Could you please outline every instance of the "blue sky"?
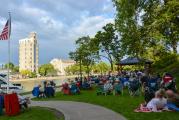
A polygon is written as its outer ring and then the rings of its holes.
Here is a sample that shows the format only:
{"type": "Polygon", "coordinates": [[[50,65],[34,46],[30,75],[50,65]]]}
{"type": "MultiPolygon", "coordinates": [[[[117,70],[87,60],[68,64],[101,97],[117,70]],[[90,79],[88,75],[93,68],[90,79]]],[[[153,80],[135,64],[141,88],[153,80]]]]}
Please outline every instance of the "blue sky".
{"type": "MultiPolygon", "coordinates": [[[[2,0],[4,4],[0,4],[0,30],[1,32],[8,17],[8,12],[10,9],[12,16],[12,23],[11,46],[11,61],[16,64],[18,64],[18,43],[19,39],[26,38],[30,32],[35,31],[37,34],[39,45],[39,64],[48,63],[52,58],[57,58],[68,59],[68,53],[74,50],[75,46],[74,42],[78,38],[85,35],[89,35],[92,36],[106,24],[114,21],[115,11],[113,6],[111,0],[2,0]]],[[[7,53],[7,41],[0,41],[0,64],[6,63],[8,58],[7,53]]]]}

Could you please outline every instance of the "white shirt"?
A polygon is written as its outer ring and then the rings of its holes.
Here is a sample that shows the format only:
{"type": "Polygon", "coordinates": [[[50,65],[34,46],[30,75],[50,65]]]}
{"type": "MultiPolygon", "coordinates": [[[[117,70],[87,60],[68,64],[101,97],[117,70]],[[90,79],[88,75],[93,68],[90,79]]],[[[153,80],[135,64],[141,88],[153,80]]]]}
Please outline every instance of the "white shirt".
{"type": "Polygon", "coordinates": [[[147,105],[147,107],[151,109],[153,112],[157,112],[159,108],[160,109],[169,109],[166,107],[167,101],[167,99],[163,98],[154,98],[150,101],[149,102],[147,105]]]}

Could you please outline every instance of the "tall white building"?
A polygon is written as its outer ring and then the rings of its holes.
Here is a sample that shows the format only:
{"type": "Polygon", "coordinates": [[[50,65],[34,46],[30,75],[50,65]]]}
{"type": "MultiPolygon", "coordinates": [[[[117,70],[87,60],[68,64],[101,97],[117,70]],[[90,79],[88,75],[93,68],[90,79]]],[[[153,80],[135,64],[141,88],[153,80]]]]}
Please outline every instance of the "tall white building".
{"type": "Polygon", "coordinates": [[[75,64],[76,62],[72,60],[65,60],[54,58],[56,59],[52,59],[50,62],[57,71],[57,74],[60,75],[66,75],[65,68],[67,68],[67,67],[75,64]]]}
{"type": "Polygon", "coordinates": [[[31,32],[29,36],[27,38],[19,40],[19,69],[20,71],[25,70],[31,70],[29,71],[34,72],[38,73],[38,48],[37,37],[35,32],[31,32]]]}

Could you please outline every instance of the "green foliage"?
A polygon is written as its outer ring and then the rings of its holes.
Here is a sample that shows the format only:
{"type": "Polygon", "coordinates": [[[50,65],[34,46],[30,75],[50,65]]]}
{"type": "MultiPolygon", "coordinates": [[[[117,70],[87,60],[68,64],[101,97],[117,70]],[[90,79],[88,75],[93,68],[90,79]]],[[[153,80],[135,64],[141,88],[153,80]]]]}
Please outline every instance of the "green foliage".
{"type": "Polygon", "coordinates": [[[101,63],[95,64],[92,68],[92,69],[94,73],[98,73],[103,74],[109,71],[110,70],[110,66],[104,62],[99,62],[101,63]]]}
{"type": "Polygon", "coordinates": [[[135,56],[139,56],[145,51],[145,47],[144,46],[146,43],[142,41],[141,36],[142,38],[142,33],[144,32],[138,20],[140,19],[140,13],[142,8],[143,0],[130,0],[132,1],[124,0],[113,0],[113,2],[116,8],[116,14],[115,25],[118,32],[121,38],[121,48],[125,54],[135,56]]]}
{"type": "Polygon", "coordinates": [[[122,50],[124,50],[125,54],[127,54],[133,56],[143,56],[144,53],[145,55],[145,51],[152,47],[155,49],[156,46],[161,45],[164,47],[169,51],[171,51],[170,47],[172,48],[174,53],[176,53],[177,47],[177,42],[179,41],[178,37],[179,31],[179,1],[177,0],[166,0],[162,1],[160,0],[134,0],[129,2],[128,0],[113,0],[113,2],[116,8],[116,13],[117,11],[115,22],[116,28],[119,33],[121,36],[121,42],[122,50]]]}
{"type": "Polygon", "coordinates": [[[91,38],[89,36],[85,36],[83,37],[82,37],[76,40],[76,43],[77,47],[75,51],[74,52],[70,52],[69,54],[71,59],[75,60],[80,66],[80,74],[82,77],[82,65],[85,66],[86,66],[86,71],[89,76],[91,70],[91,66],[94,64],[96,59],[98,59],[98,52],[96,46],[93,46],[90,41],[91,41],[91,38]]]}
{"type": "Polygon", "coordinates": [[[107,59],[110,63],[111,67],[111,71],[113,71],[113,62],[116,61],[120,61],[123,56],[120,43],[120,38],[119,40],[117,33],[116,35],[116,30],[114,25],[111,23],[106,24],[103,28],[103,31],[98,31],[95,36],[94,40],[98,42],[95,43],[99,43],[96,45],[99,46],[99,52],[102,54],[99,56],[106,58],[107,58],[107,59]]]}
{"type": "Polygon", "coordinates": [[[7,69],[10,68],[8,69],[13,70],[14,66],[15,67],[13,63],[10,62],[10,63],[5,64],[5,68],[7,69]]]}
{"type": "Polygon", "coordinates": [[[44,64],[40,66],[39,70],[39,74],[42,76],[53,76],[57,74],[57,72],[54,68],[53,65],[49,64],[44,64]]]}
{"type": "Polygon", "coordinates": [[[166,54],[159,59],[159,60],[154,63],[153,68],[154,69],[159,70],[164,68],[168,66],[173,64],[174,63],[179,62],[177,58],[178,58],[176,54],[168,54],[170,53],[166,54]]]}
{"type": "MultiPolygon", "coordinates": [[[[74,64],[76,65],[68,66],[65,70],[65,72],[69,75],[75,75],[76,73],[76,75],[80,74],[80,65],[78,64],[74,64]]],[[[86,67],[82,65],[81,68],[82,66],[81,72],[84,73],[86,72],[86,67]]]]}
{"type": "MultiPolygon", "coordinates": [[[[98,62],[99,58],[103,57],[107,59],[110,63],[111,67],[111,71],[113,71],[113,67],[115,63],[120,61],[124,56],[128,56],[144,58],[153,60],[155,64],[152,66],[155,68],[161,68],[171,64],[176,61],[176,59],[168,60],[173,57],[172,53],[177,54],[177,44],[179,41],[179,0],[112,0],[116,9],[116,16],[114,25],[109,23],[103,26],[102,30],[97,32],[94,38],[90,38],[89,36],[85,36],[78,39],[76,42],[77,47],[75,51],[70,53],[70,57],[74,60],[81,66],[83,65],[87,67],[87,71],[89,75],[91,70],[90,66],[97,62],[98,62]]],[[[83,69],[80,66],[80,71],[83,69]]]]}
{"type": "Polygon", "coordinates": [[[36,72],[31,72],[29,76],[31,78],[36,78],[37,76],[36,72]]]}
{"type": "Polygon", "coordinates": [[[32,71],[26,70],[21,70],[20,72],[22,76],[26,76],[24,77],[30,76],[31,72],[32,71]]]}
{"type": "MultiPolygon", "coordinates": [[[[97,63],[93,65],[92,66],[90,70],[94,72],[95,73],[103,74],[110,70],[110,68],[108,64],[104,62],[99,62],[101,63],[97,63]]],[[[74,74],[78,75],[80,72],[80,65],[79,64],[75,64],[75,65],[70,66],[65,69],[65,72],[69,75],[74,75],[74,74]]],[[[87,66],[82,65],[82,73],[87,73],[88,75],[89,70],[88,72],[87,66]]]]}
{"type": "Polygon", "coordinates": [[[19,66],[14,66],[14,68],[12,70],[13,73],[18,73],[19,71],[19,66]]]}
{"type": "Polygon", "coordinates": [[[14,65],[11,61],[9,64],[8,64],[9,63],[5,64],[5,68],[8,69],[8,66],[9,65],[9,69],[10,69],[12,73],[18,73],[19,71],[19,67],[14,65]]]}

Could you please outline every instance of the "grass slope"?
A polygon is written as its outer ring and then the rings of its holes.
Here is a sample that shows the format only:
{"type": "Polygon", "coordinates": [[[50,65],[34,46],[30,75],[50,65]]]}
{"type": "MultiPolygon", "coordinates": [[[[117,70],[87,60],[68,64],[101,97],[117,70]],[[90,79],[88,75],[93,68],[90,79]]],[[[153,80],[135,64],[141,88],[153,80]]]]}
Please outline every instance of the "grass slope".
{"type": "MultiPolygon", "coordinates": [[[[95,89],[90,91],[82,91],[82,94],[78,95],[69,95],[71,96],[63,95],[61,92],[57,93],[55,98],[51,98],[37,99],[40,100],[59,100],[72,101],[76,101],[90,103],[98,105],[103,106],[117,112],[122,114],[124,116],[129,120],[178,120],[179,118],[179,114],[176,112],[171,112],[153,113],[136,113],[132,111],[139,105],[139,104],[143,102],[143,97],[132,97],[127,94],[129,93],[124,93],[124,95],[122,96],[115,96],[111,95],[105,96],[98,96],[97,97],[95,89]]],[[[37,100],[36,98],[35,100],[37,100]]]]}
{"type": "Polygon", "coordinates": [[[9,116],[11,117],[7,116],[0,116],[0,120],[64,120],[64,118],[58,119],[54,112],[51,111],[45,108],[37,107],[34,107],[30,108],[24,112],[16,116],[9,116]]]}

